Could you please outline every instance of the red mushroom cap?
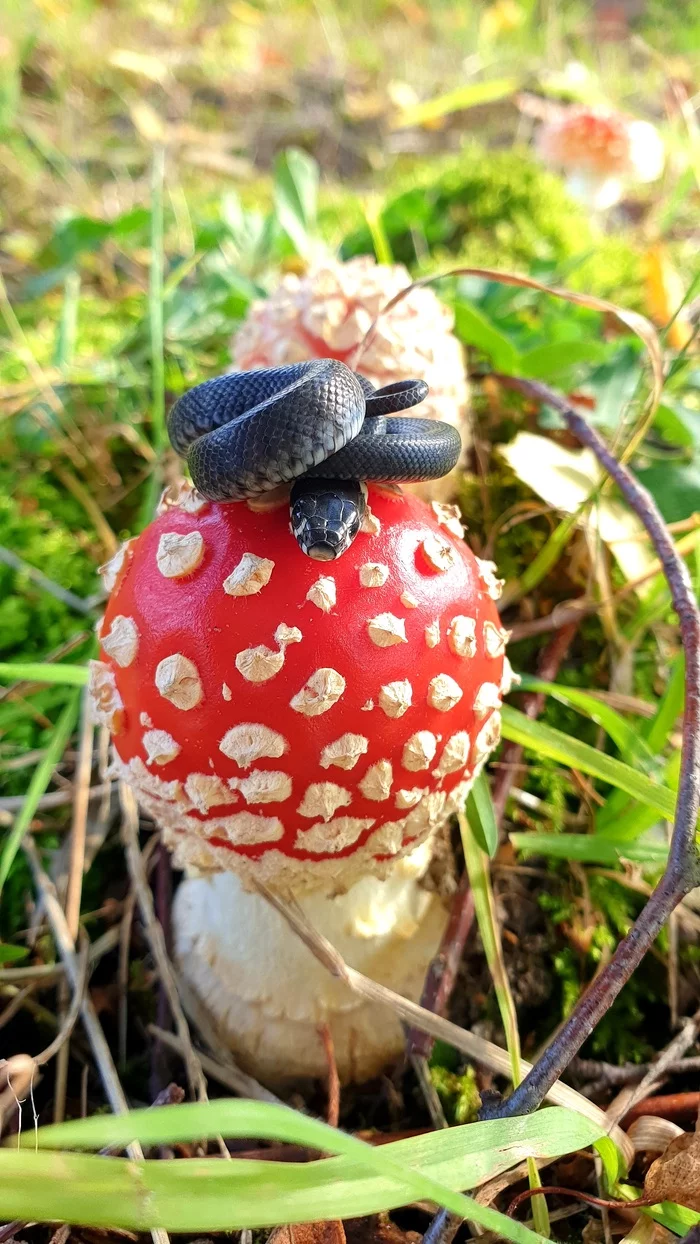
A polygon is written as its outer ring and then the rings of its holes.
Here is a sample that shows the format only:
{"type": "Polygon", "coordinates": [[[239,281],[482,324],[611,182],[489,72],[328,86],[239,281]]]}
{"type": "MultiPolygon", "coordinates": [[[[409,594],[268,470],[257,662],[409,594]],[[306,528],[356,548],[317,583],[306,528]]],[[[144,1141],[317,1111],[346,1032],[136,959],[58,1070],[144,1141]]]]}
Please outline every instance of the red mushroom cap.
{"type": "Polygon", "coordinates": [[[559,117],[542,127],[538,139],[539,152],[547,162],[568,169],[582,169],[599,176],[628,174],[631,167],[632,144],[628,119],[624,116],[607,110],[577,106],[566,110],[559,117]]]}
{"type": "Polygon", "coordinates": [[[164,831],[180,862],[210,869],[234,869],[289,891],[344,888],[363,874],[385,874],[393,859],[417,846],[465,797],[468,785],[498,740],[507,633],[501,629],[494,601],[501,589],[491,563],[479,562],[463,541],[456,507],[426,504],[412,495],[371,487],[369,528],[327,572],[301,553],[289,530],[288,504],[261,511],[248,503],[208,504],[187,485],[142,534],[124,547],[103,572],[112,594],[100,629],[102,660],[93,663],[92,686],[96,716],[113,731],[117,770],[164,831]]]}

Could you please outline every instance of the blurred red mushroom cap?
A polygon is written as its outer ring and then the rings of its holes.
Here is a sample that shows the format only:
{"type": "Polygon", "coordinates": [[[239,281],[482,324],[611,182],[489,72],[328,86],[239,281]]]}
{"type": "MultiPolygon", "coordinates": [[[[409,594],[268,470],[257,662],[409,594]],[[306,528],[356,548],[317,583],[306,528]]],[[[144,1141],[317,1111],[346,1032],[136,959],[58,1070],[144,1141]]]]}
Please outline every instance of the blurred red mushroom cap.
{"type": "Polygon", "coordinates": [[[624,182],[637,183],[654,181],[661,175],[664,163],[664,149],[660,135],[651,123],[634,119],[608,109],[575,106],[557,111],[540,129],[537,141],[538,152],[546,163],[561,168],[568,176],[568,184],[575,195],[590,202],[592,207],[605,208],[620,199],[624,182]]]}

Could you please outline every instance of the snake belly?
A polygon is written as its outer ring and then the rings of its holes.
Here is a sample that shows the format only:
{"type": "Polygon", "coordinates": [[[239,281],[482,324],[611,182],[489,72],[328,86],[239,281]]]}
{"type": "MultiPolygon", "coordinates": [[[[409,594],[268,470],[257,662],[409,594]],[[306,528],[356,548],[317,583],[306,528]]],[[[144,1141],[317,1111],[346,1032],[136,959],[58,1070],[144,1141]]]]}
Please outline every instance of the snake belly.
{"type": "Polygon", "coordinates": [[[320,359],[280,367],[228,374],[196,386],[177,400],[168,417],[168,433],[174,449],[186,458],[196,490],[212,501],[234,501],[255,497],[282,484],[293,483],[291,502],[291,529],[303,552],[320,560],[331,560],[347,550],[360,528],[365,506],[363,481],[413,481],[438,478],[454,468],[461,450],[459,434],[450,425],[422,418],[399,417],[397,413],[421,402],[428,393],[427,384],[416,380],[401,381],[378,390],[338,360],[320,359]]]}

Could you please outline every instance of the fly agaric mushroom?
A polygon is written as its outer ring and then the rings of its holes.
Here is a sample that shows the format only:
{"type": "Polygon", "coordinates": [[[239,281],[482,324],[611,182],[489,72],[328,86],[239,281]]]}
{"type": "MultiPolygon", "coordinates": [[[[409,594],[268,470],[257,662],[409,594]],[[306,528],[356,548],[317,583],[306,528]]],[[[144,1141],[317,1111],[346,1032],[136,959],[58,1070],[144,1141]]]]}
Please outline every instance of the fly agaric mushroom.
{"type": "Polygon", "coordinates": [[[560,168],[566,174],[566,184],[572,195],[593,210],[604,211],[619,202],[627,184],[651,182],[658,179],[663,171],[664,159],[663,143],[656,129],[651,123],[633,119],[609,110],[577,106],[558,111],[540,130],[537,142],[538,151],[547,164],[560,168]]]}
{"type": "Polygon", "coordinates": [[[246,889],[258,880],[296,901],[353,965],[415,999],[446,918],[440,900],[421,886],[435,832],[460,805],[499,737],[499,706],[508,678],[504,633],[494,603],[501,589],[492,564],[478,561],[464,543],[456,507],[427,503],[401,491],[369,486],[372,521],[328,575],[301,552],[289,530],[286,504],[261,511],[253,502],[209,503],[183,484],[148,528],[123,548],[104,573],[113,590],[100,628],[101,658],[91,666],[94,713],[114,734],[114,773],[129,783],[190,877],[181,884],[174,905],[174,938],[182,975],[244,1065],[271,1081],[325,1071],[318,1024],[329,1023],[341,1076],[366,1079],[401,1051],[402,1030],[392,1014],[359,1000],[321,968],[264,899],[246,889]]]}
{"type": "MultiPolygon", "coordinates": [[[[452,424],[460,433],[465,450],[471,442],[468,414],[468,387],[462,346],[453,333],[454,315],[429,288],[415,288],[385,314],[379,315],[389,301],[412,283],[408,271],[401,265],[382,265],[365,255],[344,262],[328,259],[311,267],[304,275],[287,274],[269,297],[253,303],[232,341],[232,361],[238,370],[272,367],[317,358],[335,358],[354,368],[353,358],[376,317],[380,316],[371,339],[355,366],[377,389],[406,377],[427,381],[430,393],[420,407],[420,414],[452,424]]],[[[411,488],[429,500],[438,496],[445,499],[454,491],[452,478],[411,488]]]]}

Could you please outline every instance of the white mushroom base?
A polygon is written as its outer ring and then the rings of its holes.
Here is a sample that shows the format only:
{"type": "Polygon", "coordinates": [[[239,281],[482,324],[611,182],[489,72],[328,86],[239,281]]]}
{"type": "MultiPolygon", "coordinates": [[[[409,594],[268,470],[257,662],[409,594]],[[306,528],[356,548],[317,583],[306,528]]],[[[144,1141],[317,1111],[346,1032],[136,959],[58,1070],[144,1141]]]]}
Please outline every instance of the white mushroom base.
{"type": "MultiPolygon", "coordinates": [[[[318,1027],[327,1023],[332,1036],[339,1075],[344,1082],[368,1080],[402,1054],[403,1030],[392,1010],[361,998],[329,974],[263,897],[245,890],[236,874],[228,872],[184,880],[175,897],[173,922],[177,965],[187,984],[213,1020],[219,1034],[244,1069],[270,1085],[303,1077],[323,1077],[329,1069],[318,1027]]],[[[344,894],[333,898],[317,892],[303,897],[299,905],[314,927],[333,944],[349,965],[411,999],[419,999],[427,966],[438,948],[448,915],[443,902],[419,884],[431,854],[427,843],[398,862],[389,879],[363,878],[344,894]]]]}

